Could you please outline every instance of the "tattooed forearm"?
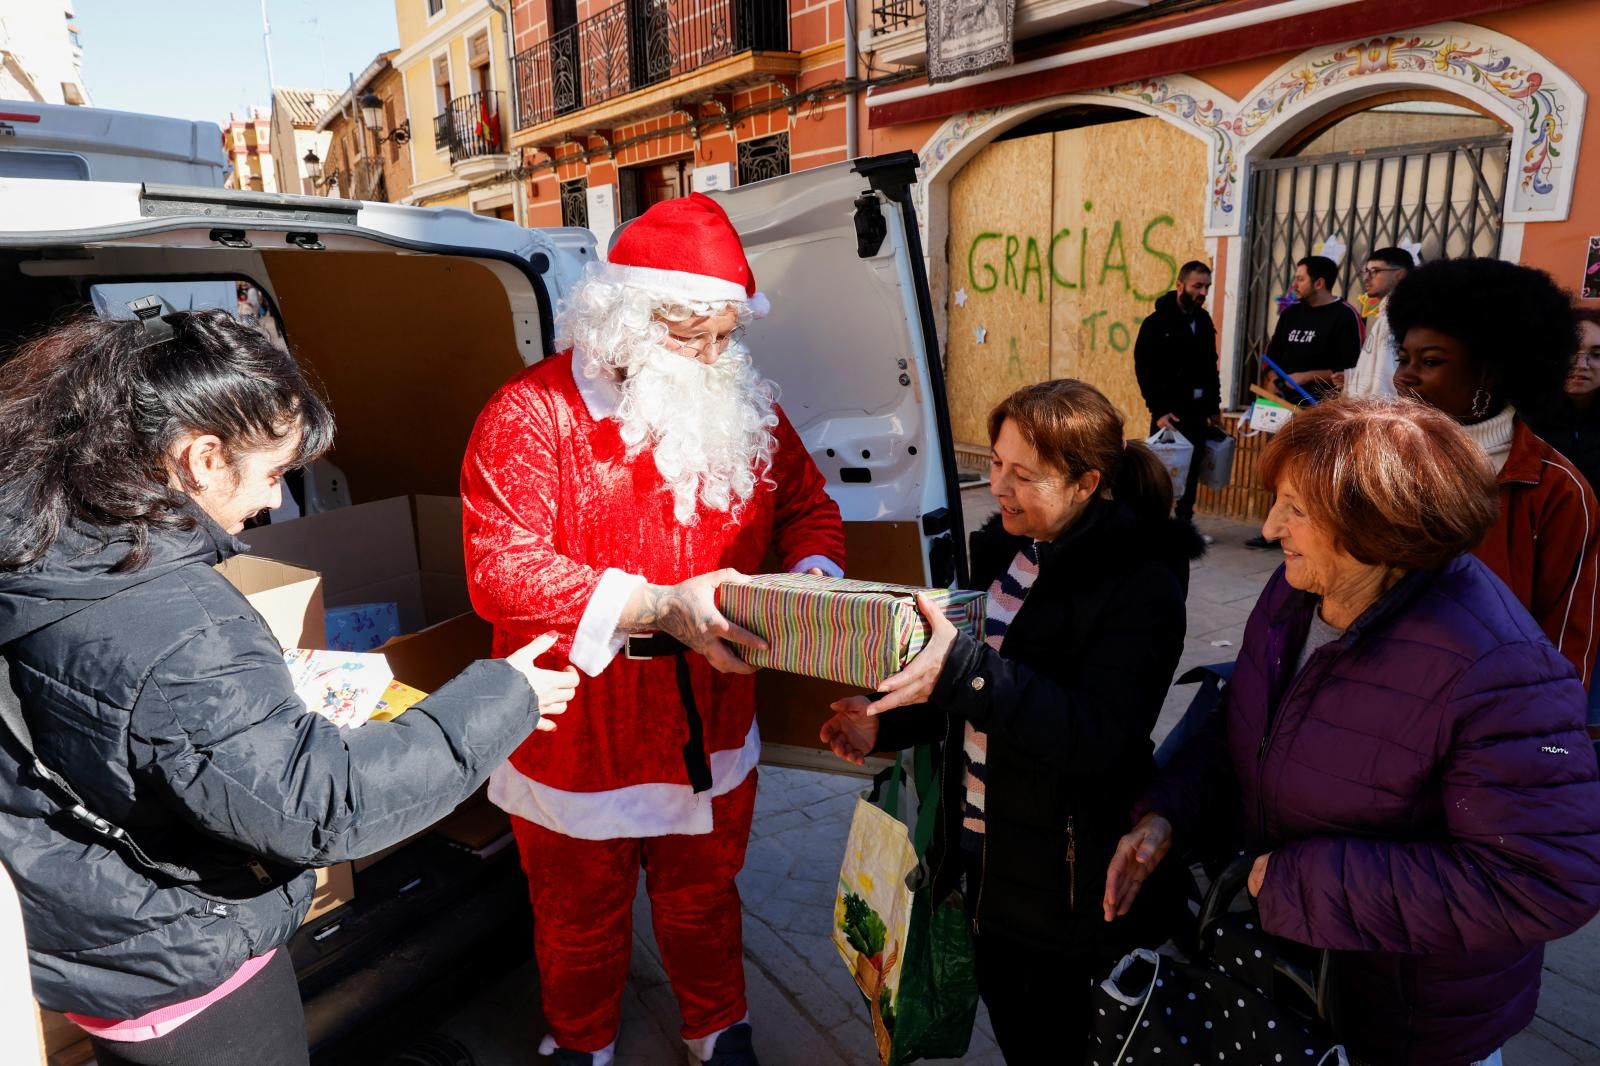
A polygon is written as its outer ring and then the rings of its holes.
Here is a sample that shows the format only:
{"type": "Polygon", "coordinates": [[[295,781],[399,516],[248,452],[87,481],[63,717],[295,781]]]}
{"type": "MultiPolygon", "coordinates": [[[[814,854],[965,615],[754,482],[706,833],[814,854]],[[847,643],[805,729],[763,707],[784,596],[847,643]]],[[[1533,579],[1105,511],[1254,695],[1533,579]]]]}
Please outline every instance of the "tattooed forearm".
{"type": "Polygon", "coordinates": [[[697,597],[695,588],[684,585],[667,586],[647,584],[640,587],[630,598],[619,619],[617,631],[623,633],[658,631],[668,633],[691,647],[697,648],[708,639],[708,629],[716,620],[717,614],[710,596],[703,593],[697,597]]]}

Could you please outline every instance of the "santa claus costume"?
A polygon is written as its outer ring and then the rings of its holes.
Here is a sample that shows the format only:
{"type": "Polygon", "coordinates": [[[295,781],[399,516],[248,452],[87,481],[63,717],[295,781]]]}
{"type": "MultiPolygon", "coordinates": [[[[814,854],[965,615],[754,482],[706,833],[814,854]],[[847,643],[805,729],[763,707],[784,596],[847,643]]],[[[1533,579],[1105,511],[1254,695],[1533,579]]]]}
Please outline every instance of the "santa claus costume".
{"type": "Polygon", "coordinates": [[[737,234],[718,204],[698,194],[655,205],[625,231],[606,263],[591,265],[557,322],[571,349],[523,371],[498,392],[480,416],[467,451],[462,479],[468,576],[474,607],[495,626],[495,654],[505,655],[547,630],[561,636],[554,651],[587,675],[556,732],[534,734],[491,779],[489,797],[510,814],[530,887],[543,1006],[551,1032],[541,1051],[565,1062],[605,1065],[612,1059],[631,947],[631,917],[639,870],[644,868],[657,941],[683,1017],[682,1035],[697,1062],[753,1064],[744,987],[740,901],[734,879],[743,864],[755,793],[759,745],[751,676],[716,672],[701,655],[664,653],[658,640],[617,631],[628,599],[644,584],[669,585],[721,568],[757,573],[767,564],[839,574],[845,561],[841,520],[819,472],[735,333],[710,365],[669,346],[667,323],[735,308],[743,321],[764,308],[737,234]]]}

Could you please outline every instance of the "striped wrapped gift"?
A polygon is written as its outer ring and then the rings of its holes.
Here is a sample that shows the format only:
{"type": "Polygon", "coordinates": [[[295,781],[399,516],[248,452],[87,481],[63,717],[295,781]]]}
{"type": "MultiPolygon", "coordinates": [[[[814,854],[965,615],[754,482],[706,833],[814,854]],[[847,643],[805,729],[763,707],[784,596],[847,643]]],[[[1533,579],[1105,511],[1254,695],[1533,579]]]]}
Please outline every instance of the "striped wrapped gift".
{"type": "Polygon", "coordinates": [[[763,637],[770,646],[766,652],[741,647],[740,655],[753,665],[840,682],[869,689],[903,668],[927,643],[930,631],[913,598],[918,591],[926,593],[961,631],[981,640],[986,595],[963,590],[933,589],[804,574],[757,575],[744,582],[723,584],[719,589],[719,607],[729,620],[763,637]]]}

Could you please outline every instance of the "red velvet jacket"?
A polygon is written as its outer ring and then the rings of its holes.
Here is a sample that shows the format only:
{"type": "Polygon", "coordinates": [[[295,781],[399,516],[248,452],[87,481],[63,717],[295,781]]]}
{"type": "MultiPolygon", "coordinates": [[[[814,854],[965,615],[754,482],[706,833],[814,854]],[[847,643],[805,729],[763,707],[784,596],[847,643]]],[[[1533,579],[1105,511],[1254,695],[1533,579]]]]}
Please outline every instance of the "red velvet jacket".
{"type": "Polygon", "coordinates": [[[1597,595],[1600,591],[1600,510],[1593,490],[1571,462],[1535,434],[1520,417],[1515,420],[1510,454],[1499,476],[1500,517],[1475,552],[1531,613],[1560,652],[1573,663],[1586,687],[1590,684],[1600,632],[1596,622],[1597,595]]]}
{"type": "MultiPolygon", "coordinates": [[[[840,513],[798,434],[780,410],[776,453],[767,484],[733,516],[702,507],[695,525],[684,527],[674,519],[672,499],[647,451],[629,458],[616,421],[604,409],[593,382],[578,386],[570,353],[531,366],[502,387],[482,412],[468,446],[462,478],[468,584],[476,611],[495,625],[495,654],[504,655],[549,630],[561,637],[546,662],[557,663],[570,654],[580,623],[604,581],[638,575],[653,583],[670,583],[723,567],[758,573],[770,553],[784,570],[813,555],[845,565],[840,513]]],[[[511,757],[521,776],[562,793],[617,793],[619,799],[606,816],[616,823],[590,832],[565,826],[560,811],[515,812],[574,835],[627,836],[638,819],[667,831],[696,831],[657,821],[661,806],[683,801],[688,782],[682,750],[689,734],[674,680],[673,659],[633,661],[617,655],[584,681],[555,733],[535,733],[511,757]]],[[[714,672],[701,656],[689,655],[692,680],[714,774],[742,749],[748,755],[754,708],[752,677],[714,672]]]]}

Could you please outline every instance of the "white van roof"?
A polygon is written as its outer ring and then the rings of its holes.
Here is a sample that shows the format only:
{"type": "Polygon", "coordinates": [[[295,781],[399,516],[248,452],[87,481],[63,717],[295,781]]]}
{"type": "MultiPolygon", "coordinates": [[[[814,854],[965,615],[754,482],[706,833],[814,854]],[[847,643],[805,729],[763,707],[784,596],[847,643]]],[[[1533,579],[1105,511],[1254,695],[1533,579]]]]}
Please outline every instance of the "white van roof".
{"type": "Polygon", "coordinates": [[[0,177],[28,177],[123,182],[148,181],[211,187],[222,187],[227,165],[218,124],[118,111],[24,101],[0,100],[0,177]]]}

